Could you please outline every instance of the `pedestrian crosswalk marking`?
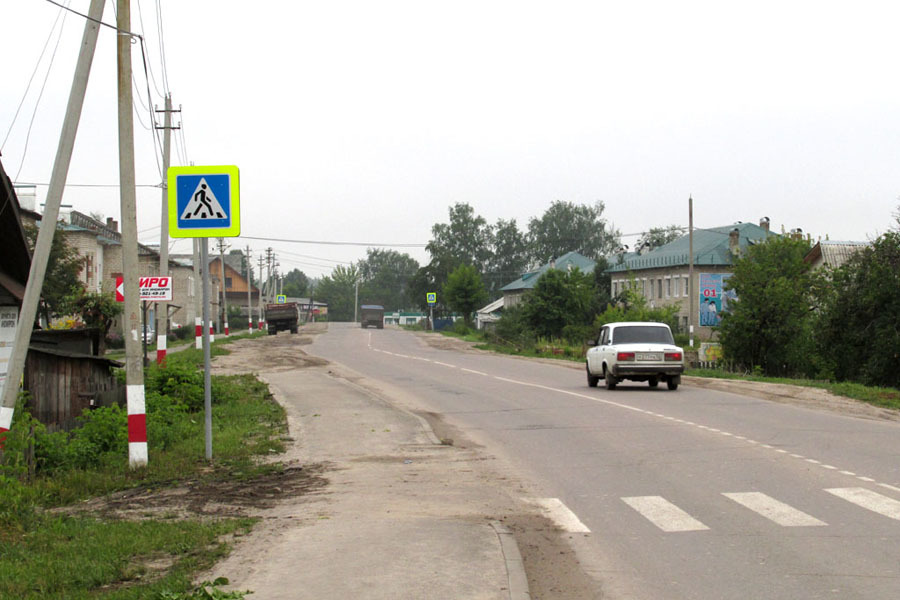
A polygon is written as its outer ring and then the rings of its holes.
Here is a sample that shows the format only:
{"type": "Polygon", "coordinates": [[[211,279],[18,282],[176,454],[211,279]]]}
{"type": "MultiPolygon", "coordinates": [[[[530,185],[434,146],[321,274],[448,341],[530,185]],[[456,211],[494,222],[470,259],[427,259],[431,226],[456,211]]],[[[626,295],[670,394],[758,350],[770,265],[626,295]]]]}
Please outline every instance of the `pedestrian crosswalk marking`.
{"type": "Polygon", "coordinates": [[[227,214],[220,204],[205,178],[201,178],[179,219],[184,220],[194,220],[223,219],[227,218],[227,214]]]}
{"type": "Polygon", "coordinates": [[[535,498],[526,500],[542,508],[542,512],[564,531],[571,533],[591,533],[590,529],[558,498],[535,498]]]}
{"type": "Polygon", "coordinates": [[[668,532],[678,532],[708,530],[709,528],[701,522],[660,496],[643,496],[639,497],[622,497],[623,501],[663,531],[668,532]]]}
{"type": "Polygon", "coordinates": [[[723,493],[724,496],[778,524],[787,527],[810,526],[826,526],[826,523],[773,498],[760,492],[748,492],[744,493],[723,493]]]}
{"type": "Polygon", "coordinates": [[[864,488],[833,488],[824,490],[834,495],[871,511],[896,520],[900,520],[900,502],[891,498],[864,488]]]}

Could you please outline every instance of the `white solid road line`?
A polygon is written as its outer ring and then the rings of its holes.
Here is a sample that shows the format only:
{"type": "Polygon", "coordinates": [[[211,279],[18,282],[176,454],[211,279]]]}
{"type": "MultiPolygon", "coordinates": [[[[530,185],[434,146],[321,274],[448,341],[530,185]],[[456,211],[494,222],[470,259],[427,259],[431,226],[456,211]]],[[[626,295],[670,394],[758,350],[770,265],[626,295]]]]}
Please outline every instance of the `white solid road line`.
{"type": "Polygon", "coordinates": [[[745,493],[723,493],[724,496],[778,524],[787,527],[820,526],[826,526],[826,523],[788,505],[759,492],[749,492],[745,493]]]}
{"type": "Polygon", "coordinates": [[[543,513],[555,523],[561,530],[571,533],[590,533],[590,529],[582,523],[578,517],[558,498],[535,498],[531,499],[525,499],[530,503],[538,505],[543,509],[543,513]]]}
{"type": "Polygon", "coordinates": [[[679,532],[708,530],[709,528],[676,506],[660,496],[643,496],[639,497],[622,497],[623,501],[663,531],[668,532],[679,532]]]}
{"type": "Polygon", "coordinates": [[[869,510],[896,520],[900,520],[900,501],[898,501],[870,490],[856,487],[858,488],[836,488],[826,489],[825,491],[869,510]]]}

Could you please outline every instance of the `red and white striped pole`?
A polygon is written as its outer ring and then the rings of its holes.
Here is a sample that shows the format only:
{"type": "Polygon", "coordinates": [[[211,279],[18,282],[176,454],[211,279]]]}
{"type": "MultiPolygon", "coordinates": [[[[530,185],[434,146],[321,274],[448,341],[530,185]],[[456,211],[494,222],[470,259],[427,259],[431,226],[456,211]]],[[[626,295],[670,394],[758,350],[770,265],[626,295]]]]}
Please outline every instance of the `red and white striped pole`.
{"type": "Polygon", "coordinates": [[[210,321],[209,326],[209,340],[210,344],[214,342],[215,336],[215,332],[214,327],[212,321],[210,321]]]}
{"type": "Polygon", "coordinates": [[[0,407],[0,449],[3,449],[6,439],[6,434],[11,428],[11,426],[14,409],[7,407],[0,407]]]}
{"type": "Polygon", "coordinates": [[[202,349],[203,336],[202,319],[201,317],[195,317],[195,349],[202,349]]]}
{"type": "Polygon", "coordinates": [[[229,325],[227,319],[226,319],[224,323],[224,332],[226,337],[230,335],[229,325]]]}
{"type": "Polygon", "coordinates": [[[129,463],[131,467],[148,465],[147,429],[145,395],[145,388],[143,384],[126,386],[129,451],[129,463]]]}
{"type": "Polygon", "coordinates": [[[157,364],[162,366],[165,362],[167,347],[167,337],[164,333],[158,335],[157,340],[157,364]]]}
{"type": "Polygon", "coordinates": [[[252,316],[248,318],[248,331],[251,335],[253,332],[253,323],[252,316]]]}

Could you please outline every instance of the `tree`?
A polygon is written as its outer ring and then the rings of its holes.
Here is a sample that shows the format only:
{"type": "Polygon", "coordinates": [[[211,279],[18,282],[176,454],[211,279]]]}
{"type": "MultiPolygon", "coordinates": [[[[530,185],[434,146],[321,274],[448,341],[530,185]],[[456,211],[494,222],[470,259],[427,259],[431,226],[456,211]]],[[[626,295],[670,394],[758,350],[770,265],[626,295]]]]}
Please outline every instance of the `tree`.
{"type": "Polygon", "coordinates": [[[832,294],[827,296],[818,323],[818,348],[836,379],[856,381],[870,385],[900,387],[900,371],[897,367],[900,356],[900,336],[897,325],[900,320],[900,231],[883,234],[870,246],[855,252],[845,264],[832,273],[832,294]]]}
{"type": "MultiPolygon", "coordinates": [[[[80,293],[85,288],[79,279],[79,275],[83,267],[83,260],[76,250],[68,244],[62,231],[60,222],[54,235],[41,294],[42,301],[39,310],[44,319],[49,322],[50,318],[67,314],[69,307],[69,301],[72,296],[80,293]]],[[[35,226],[26,225],[24,229],[30,246],[33,253],[39,231],[35,226]]]]}
{"type": "Polygon", "coordinates": [[[460,264],[469,264],[475,266],[479,272],[484,272],[487,263],[491,255],[491,228],[483,217],[475,215],[473,208],[468,203],[458,203],[449,208],[449,223],[437,223],[432,228],[432,240],[427,244],[426,249],[431,255],[433,260],[436,258],[451,257],[460,264]]]}
{"type": "Polygon", "coordinates": [[[472,324],[472,314],[487,301],[487,294],[482,279],[475,267],[470,265],[461,265],[449,275],[447,284],[443,288],[443,294],[450,309],[463,314],[467,326],[472,324]]]}
{"type": "Polygon", "coordinates": [[[498,219],[492,233],[491,254],[486,266],[484,277],[487,289],[491,298],[500,296],[499,291],[506,284],[520,276],[526,269],[528,265],[528,258],[527,247],[524,234],[518,229],[515,219],[509,220],[498,219]]]}
{"type": "Polygon", "coordinates": [[[582,328],[590,326],[593,318],[596,290],[592,274],[582,272],[577,268],[569,272],[556,269],[550,269],[541,276],[534,288],[525,298],[523,310],[523,318],[537,335],[553,339],[562,337],[566,328],[582,328]]]}
{"type": "Polygon", "coordinates": [[[750,246],[745,257],[738,259],[734,266],[734,272],[725,287],[735,291],[738,299],[729,303],[729,311],[724,314],[719,330],[725,356],[744,369],[761,368],[766,375],[808,375],[814,370],[812,332],[815,304],[814,299],[819,297],[823,279],[819,273],[811,271],[810,265],[803,260],[810,247],[806,240],[795,240],[788,237],[772,237],[766,243],[750,246]]]}
{"type": "Polygon", "coordinates": [[[359,291],[360,299],[368,304],[378,304],[384,306],[386,310],[399,310],[408,306],[410,280],[414,278],[419,268],[419,263],[407,254],[398,252],[394,250],[368,249],[366,259],[359,261],[358,266],[361,279],[359,291]]]}
{"type": "Polygon", "coordinates": [[[678,239],[684,235],[684,230],[680,226],[674,225],[657,228],[651,228],[649,231],[642,233],[637,245],[638,248],[646,247],[651,250],[662,246],[678,239]]]}
{"type": "Polygon", "coordinates": [[[355,286],[359,278],[359,273],[355,266],[346,267],[338,264],[330,276],[326,276],[319,280],[315,289],[316,299],[328,304],[328,313],[330,321],[354,321],[355,286]]]}
{"type": "Polygon", "coordinates": [[[123,305],[116,301],[113,293],[91,293],[82,288],[67,299],[67,311],[80,316],[86,327],[100,329],[100,352],[102,355],[106,337],[116,318],[123,311],[123,305]]]}
{"type": "Polygon", "coordinates": [[[284,275],[284,280],[283,289],[286,296],[298,298],[308,297],[310,289],[310,282],[308,277],[303,272],[295,268],[284,275]]]}
{"type": "Polygon", "coordinates": [[[570,251],[576,251],[589,258],[594,259],[610,254],[621,245],[619,231],[608,227],[606,220],[601,217],[606,206],[599,201],[592,206],[578,205],[569,202],[555,201],[540,219],[534,217],[529,221],[527,238],[531,262],[538,264],[543,264],[570,251]]]}

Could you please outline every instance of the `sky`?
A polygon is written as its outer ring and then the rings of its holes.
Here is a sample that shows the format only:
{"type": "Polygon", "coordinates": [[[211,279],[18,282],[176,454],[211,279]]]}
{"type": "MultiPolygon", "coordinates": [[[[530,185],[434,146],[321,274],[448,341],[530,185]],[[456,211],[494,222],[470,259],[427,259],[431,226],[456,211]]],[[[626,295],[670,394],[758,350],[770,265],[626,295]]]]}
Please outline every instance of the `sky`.
{"type": "MultiPolygon", "coordinates": [[[[140,43],[134,43],[136,177],[140,242],[158,245],[162,207],[160,148],[150,128],[151,106],[161,109],[168,89],[176,109],[172,165],[236,165],[240,168],[241,237],[226,240],[231,248],[250,248],[255,260],[271,245],[284,271],[297,268],[314,278],[365,257],[367,247],[392,247],[426,264],[432,225],[448,221],[448,207],[464,201],[489,222],[514,218],[523,231],[556,200],[585,204],[605,203],[604,216],[633,247],[637,234],[653,227],[688,224],[688,196],[692,197],[695,227],[712,227],[769,217],[774,230],[800,228],[815,239],[867,240],[889,229],[900,201],[900,83],[895,62],[900,54],[900,4],[888,1],[646,1],[642,2],[574,1],[277,1],[273,2],[132,0],[132,31],[141,34],[151,76],[144,75],[140,43]]],[[[0,8],[3,83],[0,87],[0,139],[4,168],[17,184],[37,183],[38,204],[45,198],[85,20],[45,0],[6,0],[0,8]]],[[[81,212],[119,219],[115,31],[101,29],[63,202],[81,212]]],[[[89,0],[60,0],[74,10],[87,14],[89,0]]],[[[102,20],[115,24],[114,4],[108,1],[102,20]]],[[[175,241],[172,252],[190,252],[190,241],[175,241]]]]}

